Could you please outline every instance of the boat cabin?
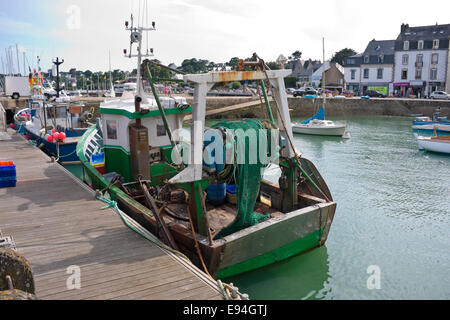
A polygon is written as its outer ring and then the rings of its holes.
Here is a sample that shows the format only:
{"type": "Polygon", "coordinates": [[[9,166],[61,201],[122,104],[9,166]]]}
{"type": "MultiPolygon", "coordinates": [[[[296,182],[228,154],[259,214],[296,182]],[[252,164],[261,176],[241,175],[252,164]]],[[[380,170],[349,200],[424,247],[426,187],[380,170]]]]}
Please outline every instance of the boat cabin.
{"type": "MultiPolygon", "coordinates": [[[[174,169],[166,167],[164,169],[162,163],[171,163],[171,157],[172,147],[171,142],[156,101],[154,98],[148,97],[140,104],[141,112],[135,112],[135,103],[134,96],[130,95],[129,97],[124,96],[120,99],[112,100],[102,103],[100,108],[104,150],[106,160],[106,167],[108,172],[116,172],[121,174],[127,182],[135,180],[132,173],[132,159],[131,155],[134,144],[130,144],[130,126],[136,125],[136,120],[140,120],[142,126],[148,130],[148,146],[150,154],[150,160],[151,164],[157,163],[161,162],[161,170],[166,170],[173,171],[174,169]]],[[[177,97],[171,98],[160,98],[161,104],[164,109],[169,127],[172,132],[182,128],[183,120],[186,114],[192,113],[192,108],[187,105],[186,99],[177,97]]],[[[156,170],[155,166],[151,166],[150,170],[156,170]]],[[[152,177],[155,175],[151,172],[152,177]]]]}

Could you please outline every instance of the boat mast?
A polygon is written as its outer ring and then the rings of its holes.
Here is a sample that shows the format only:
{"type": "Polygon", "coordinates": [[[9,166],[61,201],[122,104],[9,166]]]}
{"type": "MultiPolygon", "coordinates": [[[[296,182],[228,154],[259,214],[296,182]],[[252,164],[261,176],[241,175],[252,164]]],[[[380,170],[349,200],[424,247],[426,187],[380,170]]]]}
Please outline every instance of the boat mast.
{"type": "Polygon", "coordinates": [[[131,32],[130,47],[130,51],[127,57],[126,48],[124,51],[126,57],[130,58],[137,57],[137,96],[141,97],[145,103],[147,99],[145,97],[143,90],[142,75],[141,66],[142,62],[142,58],[153,57],[153,49],[149,50],[144,54],[142,53],[143,35],[144,32],[154,31],[156,30],[155,26],[155,22],[152,22],[152,28],[140,26],[134,27],[134,19],[132,14],[131,16],[131,27],[129,27],[128,20],[125,24],[127,30],[131,32]],[[132,47],[133,43],[137,43],[137,54],[132,54],[132,47]]]}
{"type": "Polygon", "coordinates": [[[325,86],[326,76],[325,67],[326,69],[325,62],[325,53],[324,36],[323,39],[323,62],[322,85],[322,90],[324,95],[323,102],[323,108],[325,108],[326,102],[326,95],[325,86]]]}

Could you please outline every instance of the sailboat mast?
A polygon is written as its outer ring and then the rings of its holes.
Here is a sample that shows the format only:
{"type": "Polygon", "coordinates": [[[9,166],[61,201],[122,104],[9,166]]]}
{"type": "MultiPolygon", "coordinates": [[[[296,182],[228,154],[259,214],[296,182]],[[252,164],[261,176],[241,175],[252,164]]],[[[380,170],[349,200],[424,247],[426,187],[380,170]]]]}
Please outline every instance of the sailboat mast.
{"type": "Polygon", "coordinates": [[[326,95],[325,86],[326,76],[325,67],[326,69],[325,62],[325,53],[324,36],[323,39],[323,62],[322,85],[322,91],[324,95],[323,103],[323,107],[325,108],[326,100],[326,95]]]}

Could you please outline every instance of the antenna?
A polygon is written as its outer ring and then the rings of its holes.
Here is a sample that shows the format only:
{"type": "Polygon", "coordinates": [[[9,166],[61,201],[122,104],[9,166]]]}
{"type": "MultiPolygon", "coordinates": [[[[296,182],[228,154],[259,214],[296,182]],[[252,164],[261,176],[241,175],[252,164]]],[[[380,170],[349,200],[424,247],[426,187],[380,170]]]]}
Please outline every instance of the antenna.
{"type": "MultiPolygon", "coordinates": [[[[130,50],[128,54],[126,49],[124,49],[124,53],[125,57],[132,58],[138,58],[137,65],[137,95],[141,97],[143,96],[143,91],[141,77],[141,68],[142,58],[153,57],[153,49],[149,50],[144,54],[142,52],[143,36],[144,32],[156,31],[156,26],[155,22],[152,22],[152,27],[146,27],[140,26],[134,27],[134,18],[132,13],[131,15],[131,28],[128,22],[125,22],[125,30],[130,31],[130,50]],[[136,49],[137,55],[132,53],[134,44],[138,45],[136,49]]],[[[143,11],[142,19],[142,23],[144,23],[144,13],[143,11]]],[[[147,9],[146,0],[143,8],[147,9]]],[[[140,19],[140,11],[139,16],[138,22],[140,19]]],[[[148,36],[147,38],[147,46],[148,44],[148,36]]]]}

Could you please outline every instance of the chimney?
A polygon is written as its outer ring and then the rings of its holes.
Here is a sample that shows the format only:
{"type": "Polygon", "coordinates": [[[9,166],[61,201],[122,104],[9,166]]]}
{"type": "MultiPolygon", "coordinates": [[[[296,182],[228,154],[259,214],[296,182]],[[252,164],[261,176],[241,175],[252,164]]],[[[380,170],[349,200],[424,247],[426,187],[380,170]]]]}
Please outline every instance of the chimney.
{"type": "Polygon", "coordinates": [[[401,33],[405,32],[409,27],[409,24],[406,24],[402,23],[401,28],[401,33]]]}

